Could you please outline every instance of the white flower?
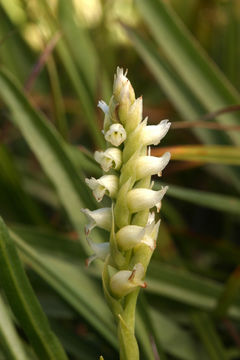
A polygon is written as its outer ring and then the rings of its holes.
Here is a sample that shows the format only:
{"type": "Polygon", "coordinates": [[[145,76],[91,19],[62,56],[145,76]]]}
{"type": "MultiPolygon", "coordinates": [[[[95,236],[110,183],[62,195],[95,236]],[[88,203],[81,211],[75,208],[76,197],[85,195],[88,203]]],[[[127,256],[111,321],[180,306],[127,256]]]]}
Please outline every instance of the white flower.
{"type": "Polygon", "coordinates": [[[118,148],[114,148],[112,147],[110,148],[109,148],[105,151],[96,151],[94,155],[95,160],[97,161],[105,172],[107,172],[112,168],[118,171],[121,166],[122,160],[122,153],[118,148]]]}
{"type": "Polygon", "coordinates": [[[117,72],[114,76],[113,92],[116,97],[119,96],[123,86],[128,80],[126,76],[127,74],[127,69],[124,73],[122,68],[118,67],[117,68],[117,72]]]}
{"type": "Polygon", "coordinates": [[[158,145],[162,138],[165,136],[169,129],[171,124],[168,120],[163,120],[157,125],[149,125],[143,128],[142,133],[142,140],[145,145],[149,145],[153,144],[154,145],[158,145]]]}
{"type": "Polygon", "coordinates": [[[105,114],[109,112],[109,106],[102,100],[100,101],[99,101],[97,106],[100,108],[101,108],[101,109],[104,113],[105,114]]]}
{"type": "Polygon", "coordinates": [[[165,186],[161,190],[157,191],[152,190],[143,188],[136,188],[129,191],[127,195],[127,201],[128,207],[131,213],[133,213],[141,211],[145,209],[149,209],[155,206],[156,206],[158,211],[160,208],[161,201],[166,192],[168,188],[169,187],[165,186]]]}
{"type": "Polygon", "coordinates": [[[95,198],[98,202],[100,202],[105,194],[106,192],[112,199],[116,196],[118,188],[118,177],[114,175],[105,175],[97,179],[93,178],[89,179],[85,179],[85,181],[89,187],[93,190],[93,194],[95,198]]]}
{"type": "Polygon", "coordinates": [[[114,124],[112,124],[109,129],[105,134],[105,139],[113,145],[115,146],[119,146],[121,143],[125,141],[126,137],[126,132],[122,125],[118,123],[114,124]]]}
{"type": "Polygon", "coordinates": [[[126,76],[127,72],[128,71],[123,72],[123,69],[118,67],[117,69],[117,73],[114,77],[113,92],[115,98],[118,103],[119,103],[123,100],[122,97],[125,96],[129,99],[131,103],[135,100],[135,94],[132,86],[130,82],[126,76]],[[123,96],[123,92],[125,93],[123,96]],[[123,89],[124,87],[124,91],[123,89]]]}
{"type": "Polygon", "coordinates": [[[125,296],[134,290],[138,287],[146,288],[146,283],[142,280],[145,271],[143,266],[140,262],[134,266],[134,267],[132,271],[128,270],[122,270],[113,275],[110,280],[110,287],[113,294],[115,296],[119,298],[125,296]]]}
{"type": "Polygon", "coordinates": [[[146,227],[143,227],[135,225],[128,225],[120,229],[116,234],[116,239],[118,244],[121,249],[126,251],[131,249],[137,245],[143,243],[150,247],[153,251],[154,250],[156,243],[157,236],[160,223],[160,221],[159,220],[157,224],[156,225],[153,221],[151,224],[147,224],[146,227]]]}
{"type": "Polygon", "coordinates": [[[96,243],[92,242],[87,236],[87,240],[89,244],[89,245],[94,252],[94,254],[87,259],[86,262],[86,266],[89,266],[92,261],[96,259],[101,259],[99,260],[105,261],[105,260],[109,253],[110,249],[110,244],[109,242],[101,243],[96,243]]]}
{"type": "Polygon", "coordinates": [[[92,211],[88,210],[90,209],[81,209],[81,210],[87,217],[90,222],[86,225],[85,230],[87,236],[95,226],[97,226],[108,231],[112,230],[111,229],[112,217],[112,212],[111,208],[102,208],[92,211]]]}
{"type": "Polygon", "coordinates": [[[136,180],[138,180],[147,176],[150,175],[158,174],[160,177],[162,171],[166,166],[168,163],[170,159],[171,155],[168,151],[162,157],[146,156],[141,156],[137,159],[136,166],[136,180]]]}

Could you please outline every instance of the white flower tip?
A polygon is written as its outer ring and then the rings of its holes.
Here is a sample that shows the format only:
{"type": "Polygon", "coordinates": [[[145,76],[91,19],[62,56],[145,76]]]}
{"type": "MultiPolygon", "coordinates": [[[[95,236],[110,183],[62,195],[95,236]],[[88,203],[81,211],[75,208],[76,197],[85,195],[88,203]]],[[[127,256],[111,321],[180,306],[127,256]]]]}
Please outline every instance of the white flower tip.
{"type": "Polygon", "coordinates": [[[102,100],[100,101],[99,101],[97,106],[101,109],[104,113],[105,114],[109,112],[109,106],[102,100]]]}

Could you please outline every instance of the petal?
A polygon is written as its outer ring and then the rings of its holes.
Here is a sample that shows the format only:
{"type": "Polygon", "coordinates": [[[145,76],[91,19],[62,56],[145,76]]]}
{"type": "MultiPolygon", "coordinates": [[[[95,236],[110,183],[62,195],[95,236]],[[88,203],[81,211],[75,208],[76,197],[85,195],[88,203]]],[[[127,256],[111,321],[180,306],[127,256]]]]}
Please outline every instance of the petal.
{"type": "Polygon", "coordinates": [[[163,120],[157,125],[149,125],[144,128],[143,127],[142,136],[142,140],[145,145],[149,145],[153,144],[154,145],[158,145],[162,138],[165,136],[169,129],[171,124],[168,120],[163,120]]]}
{"type": "Polygon", "coordinates": [[[105,137],[106,141],[110,142],[112,145],[117,146],[118,146],[125,141],[126,137],[126,132],[122,125],[117,123],[118,124],[112,124],[107,132],[106,131],[105,137]]]}
{"type": "Polygon", "coordinates": [[[134,225],[129,225],[122,227],[116,234],[116,239],[119,246],[122,250],[128,250],[134,247],[138,244],[139,244],[142,238],[142,231],[144,228],[140,226],[134,225]]]}
{"type": "Polygon", "coordinates": [[[114,148],[112,147],[103,152],[96,151],[94,155],[95,160],[97,161],[105,172],[107,172],[112,168],[116,170],[117,170],[121,167],[122,159],[122,152],[118,148],[114,148]]]}
{"type": "Polygon", "coordinates": [[[103,208],[92,211],[88,209],[81,209],[81,210],[87,217],[90,222],[86,225],[85,230],[87,235],[95,226],[97,226],[108,231],[112,230],[111,229],[112,217],[112,212],[111,208],[103,208]]]}
{"type": "Polygon", "coordinates": [[[95,198],[98,202],[100,202],[105,194],[106,193],[111,197],[115,197],[117,193],[118,187],[118,177],[114,175],[105,175],[97,179],[96,179],[92,177],[91,179],[86,178],[85,181],[89,187],[93,190],[93,194],[95,198]]]}
{"type": "Polygon", "coordinates": [[[166,192],[168,188],[169,187],[165,186],[161,190],[157,191],[141,188],[137,188],[129,191],[127,195],[127,202],[129,210],[133,213],[141,211],[145,209],[149,209],[159,204],[166,192]]]}
{"type": "Polygon", "coordinates": [[[168,163],[170,159],[171,155],[168,151],[162,157],[146,156],[142,156],[138,158],[136,165],[136,180],[138,180],[147,176],[150,175],[158,174],[160,176],[161,173],[168,163]]]}
{"type": "Polygon", "coordinates": [[[145,288],[146,284],[142,279],[143,276],[145,271],[143,266],[141,263],[137,263],[134,267],[132,271],[128,270],[122,270],[113,275],[110,280],[110,287],[113,294],[114,295],[119,298],[125,296],[135,290],[138,286],[145,288]]]}
{"type": "Polygon", "coordinates": [[[101,243],[96,243],[92,242],[90,238],[87,238],[89,245],[94,252],[94,254],[86,260],[86,265],[89,266],[91,262],[95,259],[99,259],[103,261],[105,261],[105,260],[108,255],[110,251],[110,244],[109,242],[101,243]]]}
{"type": "Polygon", "coordinates": [[[101,108],[101,109],[105,114],[109,112],[109,108],[107,104],[102,100],[100,101],[99,101],[97,106],[100,108],[101,108]]]}

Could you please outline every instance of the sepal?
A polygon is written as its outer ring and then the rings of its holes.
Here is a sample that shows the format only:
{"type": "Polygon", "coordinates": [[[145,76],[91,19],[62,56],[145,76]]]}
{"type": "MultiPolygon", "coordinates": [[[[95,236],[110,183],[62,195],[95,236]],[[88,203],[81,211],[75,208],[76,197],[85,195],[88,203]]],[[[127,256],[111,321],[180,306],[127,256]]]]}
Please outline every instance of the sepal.
{"type": "Polygon", "coordinates": [[[100,202],[105,194],[105,193],[111,197],[112,199],[116,196],[118,188],[118,177],[114,175],[105,175],[96,180],[94,177],[89,178],[91,179],[86,178],[85,181],[89,187],[93,190],[93,194],[95,198],[98,202],[100,202]]]}
{"type": "Polygon", "coordinates": [[[101,208],[96,210],[92,211],[88,209],[81,209],[81,210],[87,217],[89,221],[89,223],[85,226],[85,230],[87,236],[95,226],[97,226],[108,231],[111,231],[112,212],[111,208],[101,208]]]}
{"type": "Polygon", "coordinates": [[[134,267],[132,271],[128,270],[123,270],[119,271],[111,277],[110,282],[110,287],[113,294],[115,296],[118,298],[125,296],[133,291],[137,288],[139,287],[146,288],[147,285],[142,279],[144,275],[145,271],[143,265],[139,263],[134,266],[134,267]]]}
{"type": "Polygon", "coordinates": [[[101,259],[99,260],[105,261],[110,251],[110,246],[109,242],[101,243],[96,243],[92,242],[90,238],[87,237],[87,240],[89,245],[94,252],[94,254],[89,257],[86,261],[86,266],[89,266],[92,261],[96,259],[101,259]]]}
{"type": "Polygon", "coordinates": [[[166,166],[168,163],[170,159],[171,155],[168,151],[162,157],[146,156],[139,156],[136,162],[136,180],[138,180],[147,176],[152,175],[158,174],[158,176],[161,176],[162,171],[166,166]]]}
{"type": "Polygon", "coordinates": [[[141,211],[145,209],[149,209],[155,206],[156,206],[158,212],[159,210],[161,205],[161,201],[166,192],[168,188],[169,187],[165,186],[161,190],[157,191],[141,188],[136,188],[129,191],[127,195],[127,201],[128,207],[131,213],[133,213],[141,211]]]}
{"type": "Polygon", "coordinates": [[[157,125],[149,125],[143,128],[142,135],[141,133],[142,138],[142,142],[146,145],[158,145],[163,137],[165,136],[169,129],[171,125],[171,123],[166,119],[167,120],[163,120],[157,125]]]}

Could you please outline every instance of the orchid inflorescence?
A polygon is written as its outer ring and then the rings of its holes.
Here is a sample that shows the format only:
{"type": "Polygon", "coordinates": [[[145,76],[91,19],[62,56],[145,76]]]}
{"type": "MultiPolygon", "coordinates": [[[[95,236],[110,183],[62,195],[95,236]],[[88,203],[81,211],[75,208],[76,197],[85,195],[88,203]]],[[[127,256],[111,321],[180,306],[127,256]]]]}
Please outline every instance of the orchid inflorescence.
{"type": "Polygon", "coordinates": [[[82,210],[90,220],[86,228],[86,232],[89,243],[95,254],[88,259],[89,264],[95,257],[104,261],[103,280],[103,285],[105,296],[118,324],[118,333],[120,345],[120,360],[128,359],[135,360],[139,359],[138,346],[134,335],[136,302],[139,289],[147,286],[144,279],[149,262],[156,245],[160,220],[156,221],[152,210],[155,206],[158,212],[161,206],[161,201],[167,190],[166,186],[157,191],[152,189],[151,175],[161,176],[163,170],[170,160],[170,153],[166,152],[162,157],[155,157],[150,155],[150,145],[157,145],[170,129],[170,122],[164,119],[157,125],[147,125],[147,118],[142,121],[142,96],[136,99],[132,85],[121,68],[117,68],[117,72],[114,78],[113,93],[108,106],[104,101],[100,101],[98,105],[105,114],[103,134],[107,143],[107,149],[103,151],[96,151],[94,157],[104,171],[104,175],[98,179],[92,178],[86,180],[87,185],[92,189],[95,198],[99,203],[106,194],[112,199],[112,207],[104,208],[92,211],[86,209],[82,210]],[[99,244],[93,243],[88,237],[95,225],[110,232],[110,238],[108,242],[99,244]]]}

